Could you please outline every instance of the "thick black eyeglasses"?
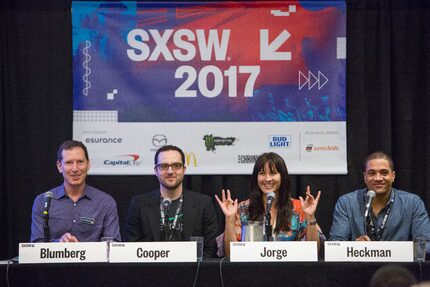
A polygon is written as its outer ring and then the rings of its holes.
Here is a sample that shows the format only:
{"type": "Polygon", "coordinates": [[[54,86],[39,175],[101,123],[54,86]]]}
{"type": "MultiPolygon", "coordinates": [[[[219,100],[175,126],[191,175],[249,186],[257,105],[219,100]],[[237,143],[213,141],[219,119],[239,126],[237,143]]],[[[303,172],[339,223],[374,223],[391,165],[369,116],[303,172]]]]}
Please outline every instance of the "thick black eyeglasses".
{"type": "Polygon", "coordinates": [[[169,168],[170,167],[175,171],[180,170],[184,165],[181,163],[177,162],[172,164],[162,163],[156,164],[156,167],[161,171],[167,171],[169,168]]]}

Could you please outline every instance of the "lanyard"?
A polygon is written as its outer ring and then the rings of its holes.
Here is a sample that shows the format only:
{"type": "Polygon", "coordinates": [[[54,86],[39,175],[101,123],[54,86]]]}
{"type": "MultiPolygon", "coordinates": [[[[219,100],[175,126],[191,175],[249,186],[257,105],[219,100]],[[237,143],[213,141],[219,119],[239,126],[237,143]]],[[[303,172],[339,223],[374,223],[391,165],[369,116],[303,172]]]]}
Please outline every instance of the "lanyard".
{"type": "MultiPolygon", "coordinates": [[[[174,218],[173,223],[170,229],[172,231],[177,229],[178,228],[177,226],[179,215],[181,211],[183,202],[183,194],[181,194],[178,205],[176,209],[174,218]]],[[[168,225],[166,223],[166,216],[168,216],[167,211],[166,209],[165,211],[163,204],[162,205],[163,199],[162,197],[160,200],[160,204],[161,224],[161,231],[164,232],[168,227],[168,225]]],[[[169,241],[172,237],[173,231],[169,239],[169,241]]]]}
{"type": "Polygon", "coordinates": [[[374,240],[379,241],[381,238],[385,229],[387,220],[390,213],[395,198],[391,198],[386,208],[386,212],[383,219],[381,224],[377,230],[376,231],[372,214],[370,212],[367,219],[370,230],[369,238],[370,236],[371,240],[374,240]]]}
{"type": "Polygon", "coordinates": [[[160,198],[160,205],[161,221],[161,231],[164,232],[165,225],[165,221],[167,209],[166,211],[165,208],[163,204],[163,198],[160,198]]]}

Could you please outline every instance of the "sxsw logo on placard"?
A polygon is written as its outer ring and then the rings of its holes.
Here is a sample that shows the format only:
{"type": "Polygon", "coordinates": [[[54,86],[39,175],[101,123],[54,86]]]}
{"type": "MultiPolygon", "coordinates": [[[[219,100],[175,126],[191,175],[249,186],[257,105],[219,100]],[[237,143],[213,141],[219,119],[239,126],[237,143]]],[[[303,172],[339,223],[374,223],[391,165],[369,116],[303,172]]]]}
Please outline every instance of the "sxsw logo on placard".
{"type": "Polygon", "coordinates": [[[225,138],[217,136],[213,136],[212,134],[208,135],[204,135],[203,138],[205,145],[207,151],[214,151],[216,150],[216,146],[229,146],[233,145],[236,139],[235,137],[227,137],[225,138]]]}
{"type": "Polygon", "coordinates": [[[21,244],[21,247],[32,247],[32,248],[36,245],[32,244],[28,244],[25,243],[21,244]]]}
{"type": "Polygon", "coordinates": [[[291,144],[291,136],[287,135],[269,135],[268,143],[268,147],[271,148],[290,148],[291,144]]]}

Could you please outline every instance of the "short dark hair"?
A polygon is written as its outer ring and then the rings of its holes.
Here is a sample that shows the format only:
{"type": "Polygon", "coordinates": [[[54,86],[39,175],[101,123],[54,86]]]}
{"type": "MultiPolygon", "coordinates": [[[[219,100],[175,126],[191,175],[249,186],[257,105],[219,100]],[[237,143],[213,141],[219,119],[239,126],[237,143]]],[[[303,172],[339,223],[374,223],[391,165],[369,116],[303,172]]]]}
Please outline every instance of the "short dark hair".
{"type": "Polygon", "coordinates": [[[61,144],[57,152],[57,161],[59,161],[61,162],[63,158],[62,152],[64,151],[62,150],[70,150],[76,147],[82,148],[83,152],[84,150],[85,157],[88,161],[89,159],[88,152],[86,147],[82,142],[73,140],[67,140],[61,144]]]}
{"type": "Polygon", "coordinates": [[[154,164],[157,165],[158,163],[158,157],[159,153],[172,150],[175,151],[179,152],[181,156],[182,162],[182,164],[185,164],[185,157],[184,153],[179,147],[172,145],[165,145],[157,150],[154,157],[154,164]]]}
{"type": "Polygon", "coordinates": [[[392,158],[385,153],[381,151],[377,151],[372,153],[366,158],[366,159],[364,163],[364,171],[366,171],[367,165],[370,160],[377,159],[383,159],[387,160],[392,171],[394,171],[394,164],[392,158]]]}
{"type": "Polygon", "coordinates": [[[408,287],[416,283],[417,280],[410,270],[400,265],[387,264],[381,267],[374,273],[371,279],[370,287],[408,287]]]}

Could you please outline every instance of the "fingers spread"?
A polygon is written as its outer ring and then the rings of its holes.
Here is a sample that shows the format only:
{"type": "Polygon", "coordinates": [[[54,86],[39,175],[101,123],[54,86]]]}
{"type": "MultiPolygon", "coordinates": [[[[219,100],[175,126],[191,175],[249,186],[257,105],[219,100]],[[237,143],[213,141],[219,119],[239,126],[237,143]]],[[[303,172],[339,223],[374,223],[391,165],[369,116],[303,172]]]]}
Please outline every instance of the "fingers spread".
{"type": "Polygon", "coordinates": [[[230,199],[231,199],[231,193],[229,189],[227,189],[227,198],[230,199]]]}
{"type": "Polygon", "coordinates": [[[321,195],[321,191],[318,191],[317,196],[315,200],[318,201],[319,201],[320,195],[321,195]]]}

